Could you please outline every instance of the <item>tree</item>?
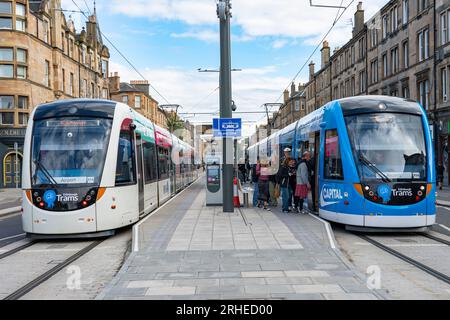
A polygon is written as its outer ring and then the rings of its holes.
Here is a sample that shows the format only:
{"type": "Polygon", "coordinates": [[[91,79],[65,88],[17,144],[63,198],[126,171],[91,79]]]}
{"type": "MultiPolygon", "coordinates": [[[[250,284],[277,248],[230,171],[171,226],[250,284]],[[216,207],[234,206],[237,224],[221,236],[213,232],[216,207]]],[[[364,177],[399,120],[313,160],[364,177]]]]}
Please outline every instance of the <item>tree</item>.
{"type": "Polygon", "coordinates": [[[183,129],[184,127],[184,123],[178,116],[175,112],[171,112],[169,113],[165,112],[166,118],[166,124],[169,131],[170,132],[172,133],[176,131],[176,130],[183,129]]]}

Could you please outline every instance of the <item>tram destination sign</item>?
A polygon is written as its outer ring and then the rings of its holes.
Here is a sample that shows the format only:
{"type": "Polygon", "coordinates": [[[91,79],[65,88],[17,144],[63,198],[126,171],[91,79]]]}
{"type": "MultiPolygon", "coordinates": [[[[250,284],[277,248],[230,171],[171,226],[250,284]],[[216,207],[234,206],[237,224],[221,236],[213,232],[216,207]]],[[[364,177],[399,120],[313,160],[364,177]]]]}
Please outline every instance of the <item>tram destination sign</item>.
{"type": "Polygon", "coordinates": [[[4,128],[2,129],[0,129],[0,137],[24,137],[26,132],[26,129],[5,128],[4,128]]]}

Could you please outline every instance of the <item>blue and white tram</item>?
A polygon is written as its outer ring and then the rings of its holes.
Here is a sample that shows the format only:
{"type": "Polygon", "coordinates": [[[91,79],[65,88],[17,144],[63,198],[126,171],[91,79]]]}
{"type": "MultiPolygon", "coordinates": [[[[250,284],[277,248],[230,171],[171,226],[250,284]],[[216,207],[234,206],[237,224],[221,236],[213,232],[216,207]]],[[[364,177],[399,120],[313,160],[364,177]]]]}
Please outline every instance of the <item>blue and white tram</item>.
{"type": "Polygon", "coordinates": [[[251,147],[252,154],[258,153],[259,158],[268,156],[264,150],[277,146],[280,155],[285,147],[291,147],[293,157],[300,158],[304,151],[310,151],[314,160],[315,192],[317,196],[314,202],[320,216],[328,220],[351,226],[382,229],[425,229],[435,223],[436,186],[433,145],[426,114],[421,106],[414,101],[384,96],[360,96],[333,101],[278,132],[273,134],[265,141],[251,147]]]}
{"type": "Polygon", "coordinates": [[[113,234],[115,229],[132,224],[155,209],[188,184],[192,182],[196,175],[190,161],[184,160],[185,165],[183,173],[191,177],[190,179],[176,179],[176,168],[180,166],[172,155],[178,153],[181,148],[184,153],[191,155],[193,148],[180,140],[166,130],[155,125],[151,121],[124,104],[107,100],[75,99],[58,101],[37,106],[33,111],[27,128],[24,147],[23,176],[23,228],[26,233],[35,237],[80,237],[101,236],[113,234]]]}

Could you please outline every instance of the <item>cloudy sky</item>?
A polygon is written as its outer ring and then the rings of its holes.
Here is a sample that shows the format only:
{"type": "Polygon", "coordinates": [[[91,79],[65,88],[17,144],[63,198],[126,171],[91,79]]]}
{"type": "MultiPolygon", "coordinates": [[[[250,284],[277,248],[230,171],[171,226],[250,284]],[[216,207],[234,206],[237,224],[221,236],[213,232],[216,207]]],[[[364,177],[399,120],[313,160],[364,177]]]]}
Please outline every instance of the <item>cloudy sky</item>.
{"type": "MultiPolygon", "coordinates": [[[[215,69],[219,67],[219,22],[216,15],[216,0],[97,0],[97,12],[102,32],[112,41],[167,100],[183,106],[182,112],[218,112],[218,73],[197,73],[198,68],[215,69]]],[[[338,13],[338,9],[309,7],[309,0],[232,0],[232,68],[241,68],[242,72],[233,72],[233,98],[240,111],[262,111],[261,104],[268,102],[280,102],[282,92],[287,86],[331,26],[338,13]]],[[[359,0],[313,0],[313,4],[321,4],[350,6],[327,39],[332,49],[345,43],[351,36],[353,16],[359,0]]],[[[106,41],[111,53],[110,72],[119,72],[122,82],[141,78],[106,41]]],[[[385,4],[388,0],[367,0],[363,2],[366,21],[385,4]]],[[[93,0],[62,0],[63,9],[76,9],[74,2],[86,11],[93,9],[93,0]]],[[[247,124],[246,132],[250,134],[255,124],[264,122],[265,114],[240,115],[247,124]]],[[[187,115],[186,119],[193,121],[211,121],[211,116],[187,115]]],[[[296,85],[308,79],[307,66],[296,79],[296,85]]],[[[72,17],[78,27],[82,24],[81,14],[71,13],[72,17]]],[[[312,58],[316,63],[316,71],[320,64],[320,51],[312,58]]],[[[152,95],[161,103],[168,103],[153,90],[152,95]]]]}

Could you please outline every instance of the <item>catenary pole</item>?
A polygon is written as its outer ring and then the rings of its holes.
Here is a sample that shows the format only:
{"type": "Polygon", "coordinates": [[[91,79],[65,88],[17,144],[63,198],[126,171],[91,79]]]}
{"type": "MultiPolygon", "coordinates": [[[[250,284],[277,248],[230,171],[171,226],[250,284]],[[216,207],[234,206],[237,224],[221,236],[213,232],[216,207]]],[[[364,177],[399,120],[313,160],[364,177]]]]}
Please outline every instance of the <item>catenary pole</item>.
{"type": "MultiPolygon", "coordinates": [[[[220,23],[220,109],[220,118],[232,118],[232,112],[231,107],[232,99],[231,90],[231,55],[230,32],[231,5],[229,0],[220,0],[217,4],[217,12],[220,23]]],[[[222,146],[223,168],[222,178],[223,184],[223,212],[234,213],[233,196],[233,172],[234,162],[233,141],[233,137],[224,137],[222,146]]]]}

